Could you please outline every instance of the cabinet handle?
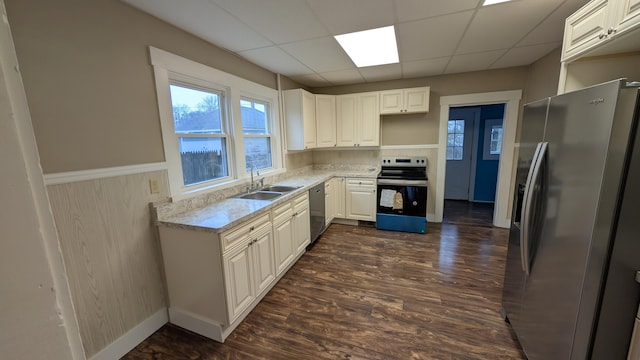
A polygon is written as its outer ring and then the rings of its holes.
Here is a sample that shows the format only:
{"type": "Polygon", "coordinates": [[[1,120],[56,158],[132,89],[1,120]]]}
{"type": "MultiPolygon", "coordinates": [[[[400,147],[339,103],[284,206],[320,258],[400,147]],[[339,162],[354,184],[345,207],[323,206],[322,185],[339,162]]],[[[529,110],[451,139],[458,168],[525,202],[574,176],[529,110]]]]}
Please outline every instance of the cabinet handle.
{"type": "Polygon", "coordinates": [[[250,229],[250,231],[253,231],[254,230],[254,226],[251,226],[250,229]]]}
{"type": "Polygon", "coordinates": [[[599,39],[603,39],[608,36],[603,32],[604,33],[600,33],[598,37],[599,39]]]}
{"type": "Polygon", "coordinates": [[[257,238],[253,240],[252,243],[254,244],[258,242],[258,239],[257,238]]]}
{"type": "Polygon", "coordinates": [[[617,29],[610,27],[607,31],[607,35],[609,35],[613,34],[617,32],[617,29]]]}
{"type": "Polygon", "coordinates": [[[375,189],[371,191],[374,193],[377,191],[375,189]]]}

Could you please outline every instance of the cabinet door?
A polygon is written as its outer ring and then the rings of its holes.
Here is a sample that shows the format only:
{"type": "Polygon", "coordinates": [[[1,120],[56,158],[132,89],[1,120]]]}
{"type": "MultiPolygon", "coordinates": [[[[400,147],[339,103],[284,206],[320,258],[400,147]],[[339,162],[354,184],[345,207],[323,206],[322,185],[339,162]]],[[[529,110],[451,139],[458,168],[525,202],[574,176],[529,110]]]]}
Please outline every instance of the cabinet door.
{"type": "Polygon", "coordinates": [[[334,217],[335,211],[335,199],[334,201],[335,195],[333,189],[335,186],[335,178],[330,179],[330,180],[325,182],[325,226],[328,226],[334,217]]]}
{"type": "Polygon", "coordinates": [[[273,233],[270,231],[264,232],[253,240],[251,247],[253,258],[253,262],[255,285],[255,292],[256,296],[264,290],[274,281],[276,271],[275,266],[273,233]]]}
{"type": "Polygon", "coordinates": [[[334,187],[334,192],[335,194],[334,199],[335,203],[334,206],[335,210],[334,217],[337,218],[346,218],[345,207],[345,178],[335,178],[334,187]]]}
{"type": "Polygon", "coordinates": [[[295,253],[296,255],[302,253],[310,242],[310,220],[309,205],[308,201],[307,201],[296,206],[294,210],[294,237],[295,253]]]}
{"type": "Polygon", "coordinates": [[[372,93],[364,93],[359,95],[358,108],[358,113],[356,131],[357,146],[379,146],[380,130],[380,114],[378,104],[379,95],[376,91],[372,93]]]}
{"type": "Polygon", "coordinates": [[[356,108],[357,98],[355,95],[341,95],[336,97],[337,119],[337,146],[354,146],[356,142],[355,140],[356,134],[356,118],[357,106],[356,108]]]}
{"type": "Polygon", "coordinates": [[[253,301],[255,295],[253,291],[254,287],[252,283],[252,264],[250,246],[246,245],[229,254],[224,257],[224,263],[226,279],[227,298],[228,304],[227,303],[230,321],[233,322],[241,312],[245,310],[249,304],[253,301]]]}
{"type": "Polygon", "coordinates": [[[317,147],[336,147],[336,97],[332,95],[315,95],[316,103],[316,123],[317,147]]]}
{"type": "Polygon", "coordinates": [[[348,179],[346,190],[347,194],[346,199],[346,217],[350,219],[371,221],[375,221],[376,203],[376,194],[375,181],[367,179],[348,179]]]}
{"type": "Polygon", "coordinates": [[[401,89],[393,90],[384,91],[380,92],[380,107],[379,114],[394,114],[401,113],[404,108],[403,101],[403,93],[401,89]]]}
{"type": "Polygon", "coordinates": [[[314,94],[305,91],[304,90],[302,94],[303,104],[303,112],[304,134],[304,139],[305,149],[310,149],[316,147],[316,119],[315,98],[314,94]]]}
{"type": "Polygon", "coordinates": [[[427,112],[429,108],[429,87],[423,87],[419,88],[415,88],[405,89],[404,95],[405,109],[407,113],[412,113],[427,112]]]}
{"type": "Polygon", "coordinates": [[[584,53],[607,39],[604,35],[611,20],[610,11],[612,7],[609,0],[597,0],[589,3],[567,18],[565,25],[565,31],[563,45],[562,62],[584,53]]]}
{"type": "Polygon", "coordinates": [[[274,226],[275,255],[276,273],[277,275],[281,274],[294,259],[294,251],[295,247],[294,242],[293,217],[288,217],[280,223],[274,226]]]}
{"type": "Polygon", "coordinates": [[[640,0],[622,0],[618,2],[617,16],[615,28],[618,35],[623,33],[634,29],[640,26],[640,0]]]}

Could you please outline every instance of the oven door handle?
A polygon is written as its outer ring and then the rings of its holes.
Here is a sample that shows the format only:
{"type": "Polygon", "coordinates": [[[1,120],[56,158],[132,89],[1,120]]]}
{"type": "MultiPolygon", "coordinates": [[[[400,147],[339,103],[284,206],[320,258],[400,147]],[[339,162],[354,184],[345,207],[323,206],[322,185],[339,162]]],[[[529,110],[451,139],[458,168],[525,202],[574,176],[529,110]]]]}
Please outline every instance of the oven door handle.
{"type": "Polygon", "coordinates": [[[408,186],[421,186],[426,187],[429,181],[425,180],[413,180],[391,179],[377,179],[377,184],[380,185],[387,185],[408,186]]]}

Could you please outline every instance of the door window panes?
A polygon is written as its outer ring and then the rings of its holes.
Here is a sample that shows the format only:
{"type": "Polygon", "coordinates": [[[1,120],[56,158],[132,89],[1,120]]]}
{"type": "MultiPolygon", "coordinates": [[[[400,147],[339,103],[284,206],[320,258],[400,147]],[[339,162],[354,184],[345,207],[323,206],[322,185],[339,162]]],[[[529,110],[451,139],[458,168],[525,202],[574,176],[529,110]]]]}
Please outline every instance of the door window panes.
{"type": "Polygon", "coordinates": [[[273,166],[272,155],[272,146],[270,126],[271,121],[270,116],[270,104],[266,102],[245,98],[241,98],[240,103],[241,107],[242,127],[244,138],[244,143],[246,167],[246,171],[251,171],[252,166],[255,170],[271,168],[273,166]]]}
{"type": "Polygon", "coordinates": [[[495,125],[491,127],[490,142],[490,154],[495,155],[499,155],[501,150],[502,144],[503,130],[502,125],[495,125]]]}
{"type": "Polygon", "coordinates": [[[447,147],[446,160],[462,160],[463,156],[464,134],[465,120],[458,119],[452,120],[454,119],[448,121],[447,147]]]}
{"type": "Polygon", "coordinates": [[[180,84],[170,84],[170,91],[174,122],[174,131],[179,147],[184,186],[197,184],[229,176],[226,135],[224,126],[223,94],[212,89],[202,89],[180,84]]]}

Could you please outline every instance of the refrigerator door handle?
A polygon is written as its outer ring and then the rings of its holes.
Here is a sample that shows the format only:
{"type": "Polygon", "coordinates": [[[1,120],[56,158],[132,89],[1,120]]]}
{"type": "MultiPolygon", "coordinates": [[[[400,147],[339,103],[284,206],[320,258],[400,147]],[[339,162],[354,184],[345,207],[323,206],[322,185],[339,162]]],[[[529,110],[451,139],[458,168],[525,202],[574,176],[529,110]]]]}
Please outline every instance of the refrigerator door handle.
{"type": "Polygon", "coordinates": [[[526,275],[530,273],[529,250],[530,238],[529,238],[531,226],[536,226],[536,224],[531,224],[531,208],[536,185],[540,174],[540,169],[545,158],[548,143],[544,142],[545,143],[538,143],[534,154],[532,163],[528,173],[524,196],[521,215],[521,220],[520,237],[521,241],[520,246],[521,260],[522,268],[526,275]]]}

